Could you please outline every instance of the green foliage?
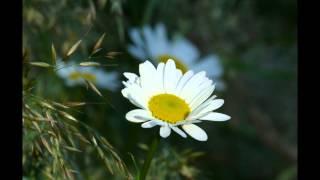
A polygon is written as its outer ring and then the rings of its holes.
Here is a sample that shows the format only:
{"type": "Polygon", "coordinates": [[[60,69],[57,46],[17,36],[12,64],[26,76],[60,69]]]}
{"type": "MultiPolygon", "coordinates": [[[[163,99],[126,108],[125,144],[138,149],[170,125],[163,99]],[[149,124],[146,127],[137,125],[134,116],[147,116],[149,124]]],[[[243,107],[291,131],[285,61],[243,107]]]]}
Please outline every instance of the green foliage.
{"type": "Polygon", "coordinates": [[[198,152],[190,150],[192,149],[179,150],[179,151],[172,148],[166,147],[167,148],[162,148],[158,153],[154,160],[152,162],[151,168],[148,174],[149,179],[155,179],[159,180],[166,179],[190,179],[190,180],[199,178],[199,174],[201,170],[192,164],[197,160],[197,158],[204,155],[204,153],[202,152],[198,152]]]}
{"type": "Polygon", "coordinates": [[[88,166],[92,167],[96,166],[96,161],[91,161],[96,157],[100,158],[101,166],[105,164],[105,169],[111,174],[126,178],[131,177],[130,173],[122,160],[112,145],[103,137],[93,129],[84,123],[78,120],[69,113],[69,111],[76,111],[75,106],[84,105],[84,103],[68,103],[64,104],[48,100],[34,95],[28,91],[23,91],[23,164],[25,177],[34,177],[38,179],[48,178],[51,179],[78,179],[81,177],[91,177],[91,172],[87,172],[81,168],[88,166]],[[84,159],[80,158],[85,155],[84,159]]]}

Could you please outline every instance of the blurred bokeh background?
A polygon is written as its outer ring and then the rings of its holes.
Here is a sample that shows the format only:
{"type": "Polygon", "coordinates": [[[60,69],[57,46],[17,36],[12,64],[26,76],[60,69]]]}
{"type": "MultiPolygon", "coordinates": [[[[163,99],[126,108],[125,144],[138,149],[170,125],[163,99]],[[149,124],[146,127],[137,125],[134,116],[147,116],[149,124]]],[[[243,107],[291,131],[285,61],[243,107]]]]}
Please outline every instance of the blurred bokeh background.
{"type": "MultiPolygon", "coordinates": [[[[225,105],[219,111],[229,115],[233,118],[226,122],[206,122],[199,124],[207,133],[209,137],[208,142],[199,142],[190,138],[184,139],[174,133],[168,138],[162,141],[149,172],[149,179],[208,179],[245,180],[252,179],[267,180],[271,179],[282,180],[296,179],[297,153],[297,9],[296,1],[288,0],[271,0],[267,1],[251,0],[204,0],[200,1],[184,0],[81,0],[77,1],[67,0],[23,0],[23,11],[24,91],[24,103],[30,102],[27,94],[63,104],[74,102],[85,102],[85,104],[69,108],[65,110],[79,121],[89,126],[102,137],[108,140],[127,167],[129,172],[133,176],[137,173],[135,165],[140,166],[146,154],[146,150],[158,128],[142,129],[139,125],[128,122],[125,118],[125,113],[134,108],[121,94],[123,72],[138,72],[138,66],[141,60],[128,52],[128,46],[133,43],[130,33],[132,28],[142,28],[148,25],[153,29],[159,22],[164,25],[170,38],[177,34],[187,39],[197,48],[202,57],[211,53],[217,56],[223,70],[221,77],[225,87],[214,93],[219,97],[225,99],[225,105]],[[30,66],[30,62],[44,62],[52,65],[53,48],[56,53],[56,57],[66,62],[94,61],[103,65],[93,67],[114,74],[116,78],[108,81],[109,85],[117,88],[97,88],[103,97],[84,85],[69,86],[64,79],[45,65],[30,66]],[[81,39],[79,46],[74,45],[81,39]],[[103,35],[103,40],[96,46],[103,35]]],[[[40,132],[32,128],[24,132],[23,147],[23,175],[25,179],[60,179],[59,171],[54,168],[54,158],[60,157],[45,152],[35,155],[32,143],[37,142],[48,126],[39,124],[40,132]]],[[[111,174],[99,158],[94,155],[99,151],[86,150],[86,146],[74,143],[82,152],[63,152],[62,157],[73,171],[70,179],[122,179],[118,173],[111,174]]],[[[43,136],[49,147],[55,145],[49,134],[43,136]]],[[[86,132],[82,126],[75,125],[80,134],[86,132]]],[[[46,112],[41,107],[36,110],[45,117],[46,112]]]]}

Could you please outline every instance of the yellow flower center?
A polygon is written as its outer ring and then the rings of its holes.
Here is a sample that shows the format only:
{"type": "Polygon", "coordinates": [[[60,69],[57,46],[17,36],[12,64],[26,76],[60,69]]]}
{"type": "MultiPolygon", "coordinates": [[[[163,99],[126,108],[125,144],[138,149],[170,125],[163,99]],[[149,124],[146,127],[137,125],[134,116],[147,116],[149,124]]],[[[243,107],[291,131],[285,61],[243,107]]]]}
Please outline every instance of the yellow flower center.
{"type": "Polygon", "coordinates": [[[164,62],[165,63],[170,59],[174,60],[177,68],[181,70],[183,74],[184,73],[187,72],[188,69],[186,65],[179,59],[173,56],[172,56],[166,54],[158,56],[158,60],[161,62],[164,62]]]}
{"type": "Polygon", "coordinates": [[[75,80],[84,79],[91,82],[96,82],[96,76],[92,74],[88,73],[84,73],[75,71],[75,72],[70,73],[69,77],[71,80],[75,80]]]}
{"type": "Polygon", "coordinates": [[[174,124],[185,119],[188,115],[190,113],[190,109],[187,103],[182,99],[174,95],[170,94],[161,94],[153,96],[150,100],[149,99],[148,106],[149,108],[152,113],[152,115],[158,119],[162,120],[166,122],[174,124]]]}

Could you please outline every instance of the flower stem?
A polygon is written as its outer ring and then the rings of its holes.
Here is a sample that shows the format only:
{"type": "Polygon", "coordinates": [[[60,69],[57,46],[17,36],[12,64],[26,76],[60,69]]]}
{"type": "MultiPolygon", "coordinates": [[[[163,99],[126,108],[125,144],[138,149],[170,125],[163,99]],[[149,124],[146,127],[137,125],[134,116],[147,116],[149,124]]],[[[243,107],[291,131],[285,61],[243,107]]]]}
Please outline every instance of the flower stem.
{"type": "Polygon", "coordinates": [[[147,156],[145,160],[141,171],[140,170],[139,180],[145,180],[146,176],[150,166],[152,160],[155,153],[157,149],[157,147],[159,143],[159,138],[157,135],[153,140],[148,152],[147,156]]]}

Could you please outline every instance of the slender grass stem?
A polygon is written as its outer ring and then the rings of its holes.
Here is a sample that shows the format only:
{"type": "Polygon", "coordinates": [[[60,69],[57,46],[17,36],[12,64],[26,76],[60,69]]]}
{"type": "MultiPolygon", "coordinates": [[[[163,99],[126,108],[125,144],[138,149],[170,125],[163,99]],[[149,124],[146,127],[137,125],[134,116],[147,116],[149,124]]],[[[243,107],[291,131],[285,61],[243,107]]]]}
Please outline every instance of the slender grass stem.
{"type": "Polygon", "coordinates": [[[138,178],[137,179],[141,180],[145,180],[147,174],[151,163],[158,146],[159,142],[159,137],[157,136],[155,136],[150,147],[146,158],[144,162],[143,166],[141,170],[138,178]]]}

